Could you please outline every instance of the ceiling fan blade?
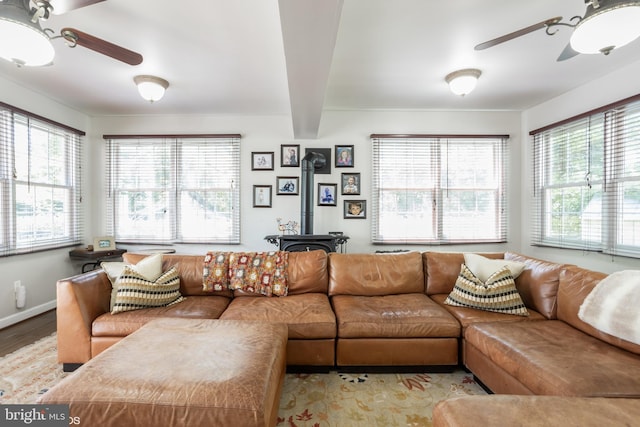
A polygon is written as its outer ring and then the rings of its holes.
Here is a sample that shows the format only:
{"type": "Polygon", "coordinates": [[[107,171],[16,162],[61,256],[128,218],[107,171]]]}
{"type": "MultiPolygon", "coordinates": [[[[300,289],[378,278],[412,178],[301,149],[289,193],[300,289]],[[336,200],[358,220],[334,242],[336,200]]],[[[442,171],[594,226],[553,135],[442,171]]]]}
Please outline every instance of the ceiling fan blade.
{"type": "Polygon", "coordinates": [[[72,28],[62,28],[61,33],[62,37],[69,42],[72,46],[79,45],[131,65],[138,65],[143,62],[143,57],[138,53],[106,41],[91,35],[72,28]]]}
{"type": "Polygon", "coordinates": [[[101,2],[106,0],[51,0],[50,3],[53,8],[53,14],[58,15],[68,12],[72,10],[80,8],[101,2]]]}
{"type": "Polygon", "coordinates": [[[573,49],[572,48],[570,43],[568,43],[557,59],[558,62],[564,61],[579,55],[579,52],[577,52],[573,49]]]}
{"type": "Polygon", "coordinates": [[[519,30],[494,39],[488,41],[475,46],[475,50],[483,50],[530,33],[553,24],[555,24],[561,21],[563,17],[554,17],[519,30]]]}

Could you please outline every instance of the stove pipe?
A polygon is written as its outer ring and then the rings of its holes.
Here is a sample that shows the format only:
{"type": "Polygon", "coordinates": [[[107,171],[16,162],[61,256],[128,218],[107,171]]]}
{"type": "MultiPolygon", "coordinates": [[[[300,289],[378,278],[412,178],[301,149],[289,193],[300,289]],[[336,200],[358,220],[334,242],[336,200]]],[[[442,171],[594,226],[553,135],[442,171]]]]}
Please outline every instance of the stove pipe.
{"type": "Polygon", "coordinates": [[[324,167],[326,163],[326,159],[324,155],[316,152],[309,152],[303,157],[301,165],[302,169],[301,182],[301,235],[308,235],[313,234],[313,217],[314,195],[314,169],[324,167]]]}

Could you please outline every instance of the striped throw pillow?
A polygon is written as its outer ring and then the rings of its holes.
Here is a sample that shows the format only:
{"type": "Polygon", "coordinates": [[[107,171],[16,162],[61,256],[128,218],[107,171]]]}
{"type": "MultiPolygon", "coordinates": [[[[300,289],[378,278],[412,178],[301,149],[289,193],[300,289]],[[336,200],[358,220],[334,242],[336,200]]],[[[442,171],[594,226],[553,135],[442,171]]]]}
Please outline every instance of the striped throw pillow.
{"type": "Polygon", "coordinates": [[[529,314],[516,288],[514,279],[508,267],[504,266],[489,276],[486,282],[483,282],[475,276],[465,264],[462,264],[460,273],[455,283],[454,288],[445,301],[448,305],[471,308],[513,315],[528,316],[529,314]]]}
{"type": "Polygon", "coordinates": [[[172,267],[154,280],[149,280],[129,266],[125,266],[122,273],[117,280],[117,292],[114,304],[111,313],[114,314],[122,312],[146,308],[163,307],[180,302],[184,299],[180,292],[180,279],[176,268],[172,267]]]}

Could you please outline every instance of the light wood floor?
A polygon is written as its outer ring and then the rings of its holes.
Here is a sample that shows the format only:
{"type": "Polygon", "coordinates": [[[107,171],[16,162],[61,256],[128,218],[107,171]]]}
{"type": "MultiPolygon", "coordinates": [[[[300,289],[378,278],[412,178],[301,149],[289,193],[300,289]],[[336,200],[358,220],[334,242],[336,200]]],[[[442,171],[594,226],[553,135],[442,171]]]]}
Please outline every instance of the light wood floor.
{"type": "Polygon", "coordinates": [[[51,334],[56,331],[56,311],[55,309],[8,327],[0,329],[0,357],[1,357],[51,334]]]}

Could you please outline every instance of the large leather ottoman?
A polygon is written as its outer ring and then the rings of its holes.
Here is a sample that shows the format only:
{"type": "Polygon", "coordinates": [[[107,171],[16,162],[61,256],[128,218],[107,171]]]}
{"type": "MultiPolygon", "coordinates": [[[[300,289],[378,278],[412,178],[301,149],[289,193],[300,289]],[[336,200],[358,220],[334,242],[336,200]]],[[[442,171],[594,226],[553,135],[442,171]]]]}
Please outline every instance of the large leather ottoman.
{"type": "Polygon", "coordinates": [[[49,404],[70,404],[70,417],[78,417],[82,426],[275,426],[286,365],[287,325],[239,321],[164,318],[152,321],[88,362],[41,397],[38,403],[49,404]]]}
{"type": "Polygon", "coordinates": [[[553,426],[574,427],[629,426],[637,425],[640,418],[640,399],[538,396],[491,395],[489,396],[470,396],[451,398],[437,403],[433,412],[433,427],[474,427],[478,426],[491,427],[513,426],[532,427],[542,427],[553,426]]]}

